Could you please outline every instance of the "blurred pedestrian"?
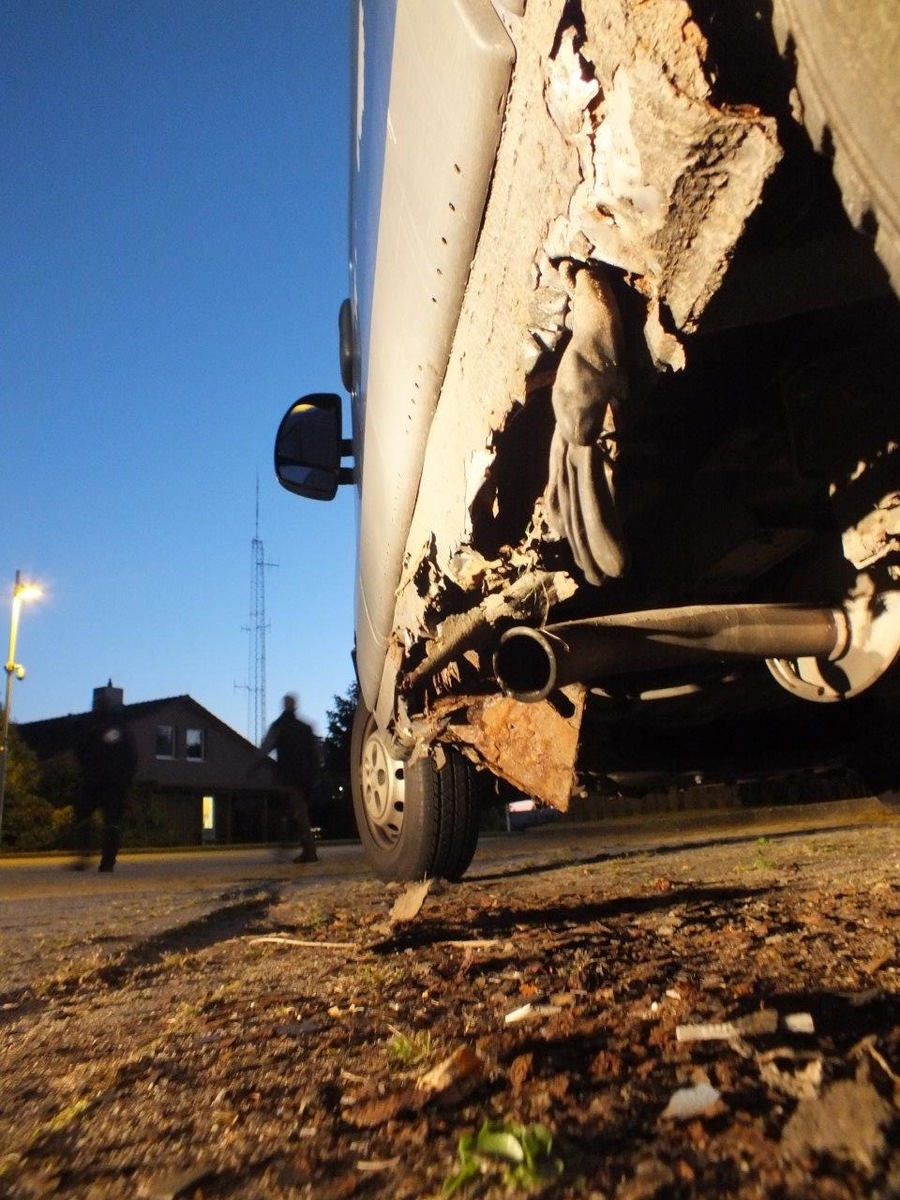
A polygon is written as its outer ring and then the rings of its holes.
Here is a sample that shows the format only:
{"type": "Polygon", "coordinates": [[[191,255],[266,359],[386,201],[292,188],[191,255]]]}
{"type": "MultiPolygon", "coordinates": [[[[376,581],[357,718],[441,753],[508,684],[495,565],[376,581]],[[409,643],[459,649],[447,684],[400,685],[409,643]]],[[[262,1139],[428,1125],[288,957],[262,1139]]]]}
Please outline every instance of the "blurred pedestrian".
{"type": "Polygon", "coordinates": [[[318,743],[311,726],[296,715],[297,697],[293,693],[283,696],[283,711],[270,726],[261,745],[254,767],[258,767],[273,751],[276,757],[275,773],[277,781],[285,791],[291,815],[298,829],[300,852],[293,859],[294,863],[313,862],[318,860],[309,814],[309,800],[319,768],[319,756],[318,743]]]}
{"type": "Polygon", "coordinates": [[[82,776],[81,787],[75,806],[76,869],[85,870],[92,845],[92,815],[99,810],[102,817],[101,853],[99,872],[111,872],[114,868],[121,841],[121,827],[127,795],[133,781],[137,764],[137,751],[133,735],[125,721],[121,700],[107,695],[99,697],[88,727],[76,750],[82,776]]]}

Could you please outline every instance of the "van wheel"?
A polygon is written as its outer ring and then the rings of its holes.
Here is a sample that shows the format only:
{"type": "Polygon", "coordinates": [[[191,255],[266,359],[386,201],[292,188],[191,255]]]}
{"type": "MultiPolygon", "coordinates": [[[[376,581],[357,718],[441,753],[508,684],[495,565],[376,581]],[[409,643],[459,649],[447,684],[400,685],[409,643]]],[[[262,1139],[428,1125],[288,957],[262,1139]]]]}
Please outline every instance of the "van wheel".
{"type": "Polygon", "coordinates": [[[367,856],[378,876],[385,881],[409,881],[427,878],[460,879],[470,865],[478,840],[480,783],[478,770],[454,748],[445,748],[445,763],[439,768],[427,754],[410,764],[392,756],[389,741],[379,730],[372,715],[362,703],[356,710],[351,740],[353,804],[358,831],[367,856]]]}

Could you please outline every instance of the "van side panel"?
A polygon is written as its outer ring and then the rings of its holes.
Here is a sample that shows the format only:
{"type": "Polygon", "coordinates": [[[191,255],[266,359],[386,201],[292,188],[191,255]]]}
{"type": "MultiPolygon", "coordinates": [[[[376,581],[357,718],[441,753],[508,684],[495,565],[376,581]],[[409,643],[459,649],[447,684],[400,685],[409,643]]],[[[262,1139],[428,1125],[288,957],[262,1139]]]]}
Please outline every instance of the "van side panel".
{"type": "Polygon", "coordinates": [[[438,5],[414,0],[397,0],[393,29],[393,73],[385,93],[384,27],[368,25],[372,5],[363,6],[364,44],[362,138],[354,184],[354,295],[360,339],[361,371],[356,420],[361,421],[361,451],[366,460],[360,502],[359,580],[365,581],[357,596],[357,667],[363,698],[374,710],[392,626],[395,597],[428,434],[444,374],[486,202],[514,57],[511,41],[489,0],[456,0],[438,5]],[[374,216],[377,210],[377,257],[372,258],[374,216]],[[377,172],[379,139],[384,149],[380,181],[377,172]]]}

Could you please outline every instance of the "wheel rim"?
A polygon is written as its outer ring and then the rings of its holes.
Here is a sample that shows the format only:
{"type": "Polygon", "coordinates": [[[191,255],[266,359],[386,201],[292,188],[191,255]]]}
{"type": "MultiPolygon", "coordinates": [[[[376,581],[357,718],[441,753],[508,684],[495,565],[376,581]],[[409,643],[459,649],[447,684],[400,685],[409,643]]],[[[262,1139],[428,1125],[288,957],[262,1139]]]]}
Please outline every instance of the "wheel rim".
{"type": "Polygon", "coordinates": [[[367,825],[373,839],[380,848],[389,849],[396,845],[401,835],[404,813],[405,787],[404,763],[390,754],[386,745],[373,723],[365,734],[360,765],[360,778],[362,802],[367,825]]]}

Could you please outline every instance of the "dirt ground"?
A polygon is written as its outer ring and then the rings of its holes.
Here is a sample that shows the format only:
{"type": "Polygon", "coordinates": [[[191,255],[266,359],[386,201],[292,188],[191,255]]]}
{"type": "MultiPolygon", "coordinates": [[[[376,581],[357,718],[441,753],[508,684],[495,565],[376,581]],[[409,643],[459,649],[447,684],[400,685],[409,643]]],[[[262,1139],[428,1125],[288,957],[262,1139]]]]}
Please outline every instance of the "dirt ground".
{"type": "Polygon", "coordinates": [[[478,868],[460,886],[390,889],[373,881],[326,881],[315,896],[270,886],[216,916],[87,964],[54,962],[51,974],[0,999],[0,1195],[18,1200],[48,1197],[316,1197],[588,1197],[630,1200],[676,1197],[900,1197],[900,819],[890,812],[863,827],[766,836],[674,838],[666,847],[580,856],[551,851],[478,868]]]}

